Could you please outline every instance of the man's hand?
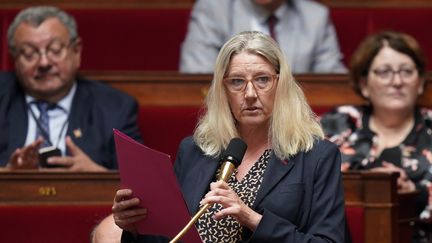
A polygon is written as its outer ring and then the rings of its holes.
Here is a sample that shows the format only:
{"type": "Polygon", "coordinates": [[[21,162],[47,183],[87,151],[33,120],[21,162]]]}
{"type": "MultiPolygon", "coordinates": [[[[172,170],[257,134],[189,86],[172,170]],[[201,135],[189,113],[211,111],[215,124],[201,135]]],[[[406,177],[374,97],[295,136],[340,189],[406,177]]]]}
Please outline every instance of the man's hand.
{"type": "Polygon", "coordinates": [[[43,142],[43,138],[39,137],[37,140],[30,144],[22,148],[18,148],[11,154],[10,158],[6,167],[12,170],[21,169],[38,169],[39,165],[39,161],[38,152],[40,146],[43,142]]]}
{"type": "Polygon", "coordinates": [[[66,145],[70,152],[72,156],[55,156],[48,158],[47,163],[51,165],[58,165],[63,166],[66,170],[71,171],[89,171],[93,172],[104,171],[108,170],[104,167],[99,165],[95,162],[89,157],[77,146],[73,142],[71,138],[68,135],[66,138],[66,145]]]}

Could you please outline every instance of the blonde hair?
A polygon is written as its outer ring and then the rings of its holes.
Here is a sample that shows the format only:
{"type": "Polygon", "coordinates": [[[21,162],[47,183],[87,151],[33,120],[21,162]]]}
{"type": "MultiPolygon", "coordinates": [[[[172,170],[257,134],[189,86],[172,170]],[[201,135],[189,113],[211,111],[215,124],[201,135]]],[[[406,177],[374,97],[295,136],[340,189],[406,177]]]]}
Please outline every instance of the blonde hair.
{"type": "Polygon", "coordinates": [[[206,112],[200,119],[194,133],[194,139],[197,145],[203,150],[205,154],[216,157],[224,150],[231,139],[239,136],[236,126],[236,122],[231,112],[223,80],[229,67],[230,61],[233,56],[242,52],[258,55],[266,59],[273,65],[275,70],[279,75],[279,79],[276,86],[275,99],[268,138],[276,155],[281,159],[285,159],[302,151],[307,151],[311,149],[316,138],[323,138],[323,132],[313,112],[307,102],[303,92],[292,76],[290,68],[286,60],[284,55],[276,42],[268,36],[260,32],[254,31],[246,31],[238,34],[233,37],[222,47],[217,58],[214,75],[210,89],[206,99],[206,112]]]}

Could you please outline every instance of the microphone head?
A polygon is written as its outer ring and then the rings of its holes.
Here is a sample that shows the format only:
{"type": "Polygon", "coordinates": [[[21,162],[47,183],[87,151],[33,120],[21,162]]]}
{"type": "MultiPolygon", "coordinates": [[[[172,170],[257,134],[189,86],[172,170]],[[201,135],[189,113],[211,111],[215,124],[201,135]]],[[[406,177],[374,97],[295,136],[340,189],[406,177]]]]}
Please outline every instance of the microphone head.
{"type": "Polygon", "coordinates": [[[229,161],[235,165],[236,168],[240,164],[246,151],[247,147],[247,145],[242,139],[238,138],[233,138],[229,143],[225,151],[223,152],[222,157],[222,161],[229,161]]]}

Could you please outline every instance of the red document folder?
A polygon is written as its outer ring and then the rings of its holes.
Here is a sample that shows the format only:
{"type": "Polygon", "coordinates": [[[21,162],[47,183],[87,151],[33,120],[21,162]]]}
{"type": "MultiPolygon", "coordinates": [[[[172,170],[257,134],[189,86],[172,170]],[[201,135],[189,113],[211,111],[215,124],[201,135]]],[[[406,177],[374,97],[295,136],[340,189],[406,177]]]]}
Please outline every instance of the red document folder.
{"type": "MultiPolygon", "coordinates": [[[[137,223],[139,234],[159,235],[173,238],[187,224],[191,217],[189,213],[176,178],[171,161],[170,156],[161,152],[151,149],[137,142],[114,128],[114,134],[121,184],[122,188],[130,188],[133,192],[133,196],[139,198],[141,202],[140,206],[147,208],[147,217],[137,223]]],[[[187,243],[193,243],[202,242],[195,227],[192,227],[183,237],[181,241],[187,243]]]]}

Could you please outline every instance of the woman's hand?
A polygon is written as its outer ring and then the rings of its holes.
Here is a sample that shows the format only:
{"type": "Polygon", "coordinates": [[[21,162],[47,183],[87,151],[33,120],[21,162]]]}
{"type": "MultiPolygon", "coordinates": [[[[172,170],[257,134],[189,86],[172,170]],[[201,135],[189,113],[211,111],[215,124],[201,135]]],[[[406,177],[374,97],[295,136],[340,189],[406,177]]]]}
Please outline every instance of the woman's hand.
{"type": "Polygon", "coordinates": [[[132,190],[128,189],[122,189],[117,191],[114,200],[114,202],[112,207],[112,211],[115,223],[119,227],[124,230],[136,234],[137,232],[135,223],[145,218],[147,214],[147,209],[143,208],[138,208],[140,201],[138,198],[132,198],[132,190]]]}
{"type": "Polygon", "coordinates": [[[341,163],[341,171],[344,172],[349,171],[350,165],[350,164],[346,162],[342,162],[344,163],[341,163]]]}
{"type": "Polygon", "coordinates": [[[382,166],[383,167],[379,167],[371,169],[372,171],[389,172],[399,172],[399,176],[397,181],[398,189],[399,192],[411,192],[415,190],[416,189],[415,185],[408,177],[406,173],[402,168],[398,167],[391,163],[383,161],[382,166]]]}
{"type": "Polygon", "coordinates": [[[203,205],[207,203],[213,204],[214,203],[218,203],[222,205],[223,209],[215,214],[214,217],[217,220],[221,219],[225,217],[230,216],[234,217],[240,224],[247,227],[252,230],[255,230],[261,220],[262,216],[253,210],[244,203],[234,191],[230,188],[226,182],[219,180],[221,181],[214,182],[210,184],[210,191],[206,194],[204,198],[199,204],[203,205]]]}

